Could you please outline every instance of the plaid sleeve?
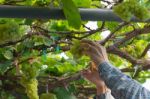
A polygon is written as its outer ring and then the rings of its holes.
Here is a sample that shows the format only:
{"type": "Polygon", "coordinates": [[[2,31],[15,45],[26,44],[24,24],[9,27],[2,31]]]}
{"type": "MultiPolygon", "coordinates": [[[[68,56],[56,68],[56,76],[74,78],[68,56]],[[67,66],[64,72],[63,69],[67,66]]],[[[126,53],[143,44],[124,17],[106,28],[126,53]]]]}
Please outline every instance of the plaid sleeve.
{"type": "Polygon", "coordinates": [[[115,99],[150,99],[150,92],[139,84],[139,83],[134,80],[133,80],[129,77],[121,72],[121,71],[110,64],[110,63],[105,62],[101,64],[100,64],[98,68],[99,70],[100,76],[105,82],[109,89],[110,87],[112,94],[113,95],[115,99]]]}

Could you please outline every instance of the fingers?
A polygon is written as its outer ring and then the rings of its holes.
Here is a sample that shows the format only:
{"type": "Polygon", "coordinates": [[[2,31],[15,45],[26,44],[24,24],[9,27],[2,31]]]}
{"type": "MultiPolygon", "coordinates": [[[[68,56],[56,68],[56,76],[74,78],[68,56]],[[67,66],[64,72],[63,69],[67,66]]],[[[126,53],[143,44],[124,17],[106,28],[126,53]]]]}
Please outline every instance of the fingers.
{"type": "Polygon", "coordinates": [[[82,43],[81,46],[82,49],[86,51],[91,51],[96,52],[98,50],[96,48],[91,45],[87,43],[82,43]]]}
{"type": "Polygon", "coordinates": [[[88,69],[89,70],[85,70],[81,71],[81,75],[86,78],[89,78],[87,77],[91,76],[92,72],[88,69]]]}
{"type": "Polygon", "coordinates": [[[102,50],[100,49],[104,46],[101,46],[99,43],[89,40],[84,39],[80,42],[83,43],[87,43],[93,46],[94,48],[95,46],[98,50],[102,50]]]}
{"type": "Polygon", "coordinates": [[[93,62],[96,62],[94,63],[98,66],[101,60],[102,57],[103,59],[102,53],[95,47],[94,47],[91,45],[87,43],[81,43],[81,47],[83,47],[82,50],[83,48],[82,54],[89,56],[93,62]]]}
{"type": "Polygon", "coordinates": [[[90,40],[84,39],[80,42],[83,43],[87,43],[91,45],[95,46],[95,42],[94,42],[90,40]]]}
{"type": "Polygon", "coordinates": [[[81,43],[81,49],[84,49],[82,50],[82,54],[84,54],[90,56],[90,58],[91,58],[94,63],[95,61],[96,66],[97,66],[101,63],[105,61],[108,61],[108,59],[106,51],[104,47],[97,43],[89,40],[82,40],[81,43]]]}
{"type": "Polygon", "coordinates": [[[91,62],[90,70],[93,71],[98,71],[97,67],[94,62],[91,62]]]}
{"type": "Polygon", "coordinates": [[[98,74],[98,71],[92,71],[89,67],[89,69],[81,71],[81,74],[84,76],[93,75],[98,74]]]}
{"type": "Polygon", "coordinates": [[[94,41],[84,39],[84,40],[81,41],[81,43],[87,43],[93,47],[97,48],[98,51],[102,53],[106,53],[106,51],[105,47],[104,47],[100,44],[97,42],[92,42],[94,41]]]}
{"type": "Polygon", "coordinates": [[[84,70],[80,73],[85,74],[90,74],[92,72],[88,69],[86,70],[84,70]]]}
{"type": "Polygon", "coordinates": [[[81,43],[89,44],[90,45],[99,49],[99,48],[96,43],[90,40],[82,40],[81,43]]]}

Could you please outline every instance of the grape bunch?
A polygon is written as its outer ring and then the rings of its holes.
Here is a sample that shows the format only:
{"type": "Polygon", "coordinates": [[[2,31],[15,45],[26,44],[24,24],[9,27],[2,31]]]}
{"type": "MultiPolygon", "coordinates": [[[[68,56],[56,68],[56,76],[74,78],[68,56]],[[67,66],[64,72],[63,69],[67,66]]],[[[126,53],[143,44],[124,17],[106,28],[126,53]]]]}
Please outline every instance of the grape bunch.
{"type": "Polygon", "coordinates": [[[21,71],[22,69],[22,77],[20,81],[20,83],[25,89],[25,91],[27,95],[29,98],[30,99],[39,99],[38,92],[38,82],[36,78],[39,72],[39,67],[37,65],[39,64],[33,63],[34,64],[25,63],[20,66],[22,66],[21,71]]]}
{"type": "Polygon", "coordinates": [[[10,41],[14,41],[18,39],[19,37],[20,39],[21,33],[19,31],[19,24],[18,24],[14,21],[9,20],[11,21],[5,20],[0,20],[0,32],[1,30],[0,35],[0,44],[10,41]]]}
{"type": "Polygon", "coordinates": [[[124,2],[119,4],[113,8],[114,12],[120,17],[124,20],[126,21],[130,21],[133,16],[134,16],[141,20],[145,21],[150,18],[150,14],[148,10],[144,5],[139,3],[137,0],[127,0],[124,2]]]}
{"type": "Polygon", "coordinates": [[[39,99],[38,92],[38,87],[37,89],[38,83],[39,82],[35,79],[31,79],[29,80],[25,78],[22,78],[21,80],[21,84],[25,89],[25,91],[27,95],[29,98],[30,99],[39,99]]]}
{"type": "Polygon", "coordinates": [[[82,57],[82,55],[81,42],[78,40],[73,40],[73,45],[70,50],[71,53],[75,59],[78,59],[82,57]]]}

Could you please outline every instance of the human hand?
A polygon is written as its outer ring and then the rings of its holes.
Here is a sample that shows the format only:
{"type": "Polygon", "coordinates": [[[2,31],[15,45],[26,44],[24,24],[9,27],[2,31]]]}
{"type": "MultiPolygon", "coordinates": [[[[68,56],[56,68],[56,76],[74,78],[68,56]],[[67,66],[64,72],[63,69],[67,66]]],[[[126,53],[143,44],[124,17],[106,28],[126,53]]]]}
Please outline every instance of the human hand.
{"type": "Polygon", "coordinates": [[[86,55],[90,56],[91,59],[95,64],[97,66],[104,62],[108,62],[108,58],[107,53],[105,48],[99,44],[99,43],[88,40],[82,40],[81,43],[81,47],[83,50],[83,52],[82,53],[86,55]]]}
{"type": "Polygon", "coordinates": [[[100,79],[100,77],[98,73],[99,72],[93,71],[92,71],[89,69],[85,70],[84,70],[81,72],[82,76],[97,86],[101,87],[102,85],[103,87],[104,83],[102,79],[100,79]]]}
{"type": "MultiPolygon", "coordinates": [[[[95,68],[94,70],[91,68],[81,71],[82,76],[91,82],[96,85],[97,91],[98,96],[99,94],[106,93],[107,89],[107,88],[104,82],[100,77],[98,72],[95,68]]],[[[94,67],[92,65],[94,64],[91,64],[91,67],[94,67]]]]}

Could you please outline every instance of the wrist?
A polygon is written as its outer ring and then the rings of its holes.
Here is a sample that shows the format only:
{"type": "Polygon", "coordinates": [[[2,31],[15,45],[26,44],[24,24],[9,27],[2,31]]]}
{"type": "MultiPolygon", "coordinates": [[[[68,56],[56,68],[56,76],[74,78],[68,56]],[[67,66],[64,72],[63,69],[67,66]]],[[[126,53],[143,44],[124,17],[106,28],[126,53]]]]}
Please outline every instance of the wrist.
{"type": "Polygon", "coordinates": [[[99,60],[99,62],[97,62],[97,66],[99,66],[101,64],[105,62],[110,62],[107,60],[99,60]]]}
{"type": "Polygon", "coordinates": [[[104,94],[107,92],[107,87],[105,86],[97,86],[96,91],[97,89],[97,95],[104,94]]]}

